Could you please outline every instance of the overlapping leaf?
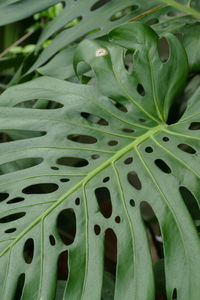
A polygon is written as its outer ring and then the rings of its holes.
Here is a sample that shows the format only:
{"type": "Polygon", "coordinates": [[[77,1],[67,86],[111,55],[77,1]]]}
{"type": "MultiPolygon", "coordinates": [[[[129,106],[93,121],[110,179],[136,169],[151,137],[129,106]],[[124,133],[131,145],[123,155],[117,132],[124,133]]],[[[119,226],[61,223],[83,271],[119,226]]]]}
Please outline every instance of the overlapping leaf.
{"type": "Polygon", "coordinates": [[[9,300],[21,293],[22,299],[54,299],[56,293],[57,273],[57,262],[61,252],[64,256],[69,272],[63,299],[101,299],[102,293],[104,257],[104,239],[109,230],[117,243],[117,262],[114,299],[142,299],[151,300],[155,299],[155,294],[152,263],[147,238],[140,211],[141,206],[148,203],[152,208],[159,222],[164,246],[164,258],[167,298],[171,299],[175,295],[182,300],[196,300],[200,293],[199,288],[200,248],[198,235],[195,225],[199,219],[198,208],[196,216],[190,215],[182,191],[186,191],[195,197],[197,206],[200,200],[199,187],[199,141],[200,119],[199,102],[200,92],[199,88],[190,100],[186,111],[178,123],[168,126],[166,122],[171,104],[186,80],[188,68],[186,54],[177,38],[170,34],[165,34],[171,50],[167,61],[162,62],[157,49],[158,35],[148,27],[140,23],[119,26],[109,34],[112,43],[85,41],[81,44],[76,54],[75,63],[77,68],[80,61],[84,61],[90,64],[96,75],[97,81],[96,87],[80,85],[46,77],[8,89],[0,98],[1,103],[0,120],[1,131],[7,134],[14,130],[19,140],[6,142],[1,145],[1,193],[0,232],[1,236],[0,281],[0,299],[9,300]],[[26,104],[33,103],[37,100],[48,101],[54,109],[34,109],[26,108],[26,104]],[[123,59],[127,51],[133,52],[133,70],[126,70],[123,59]],[[60,228],[59,220],[62,214],[66,225],[60,228]],[[34,131],[34,137],[28,138],[27,132],[34,131]],[[110,208],[105,212],[104,205],[110,208]]]}

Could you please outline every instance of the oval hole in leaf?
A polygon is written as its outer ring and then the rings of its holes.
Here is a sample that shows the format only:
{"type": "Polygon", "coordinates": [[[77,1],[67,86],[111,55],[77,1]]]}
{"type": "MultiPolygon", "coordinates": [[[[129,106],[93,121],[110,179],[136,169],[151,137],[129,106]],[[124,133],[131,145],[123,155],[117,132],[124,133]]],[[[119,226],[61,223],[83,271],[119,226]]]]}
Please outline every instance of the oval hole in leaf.
{"type": "Polygon", "coordinates": [[[0,218],[0,223],[6,223],[14,221],[19,219],[25,216],[27,214],[24,212],[18,212],[20,213],[16,213],[8,215],[4,217],[0,218]]]}
{"type": "Polygon", "coordinates": [[[135,132],[135,130],[127,128],[123,128],[125,129],[122,129],[122,131],[127,133],[131,133],[135,132]]]}
{"type": "Polygon", "coordinates": [[[49,236],[49,241],[52,246],[54,246],[56,243],[55,237],[52,235],[49,236]]]}
{"type": "Polygon", "coordinates": [[[80,205],[80,198],[78,197],[75,199],[75,203],[77,206],[80,205]]]}
{"type": "Polygon", "coordinates": [[[167,174],[170,174],[171,172],[171,170],[169,166],[161,159],[156,159],[155,162],[156,166],[162,171],[167,174]]]}
{"type": "Polygon", "coordinates": [[[43,160],[43,158],[24,158],[22,159],[14,160],[0,165],[0,175],[4,175],[9,173],[18,171],[33,167],[39,165],[43,160]]]}
{"type": "Polygon", "coordinates": [[[107,126],[109,125],[108,121],[107,121],[104,119],[96,115],[89,113],[85,112],[81,112],[81,116],[89,122],[91,123],[98,124],[103,126],[107,126]]]}
{"type": "Polygon", "coordinates": [[[96,235],[99,235],[101,232],[101,227],[99,225],[95,224],[94,227],[94,231],[96,235]]]}
{"type": "Polygon", "coordinates": [[[0,143],[15,141],[27,139],[31,138],[35,138],[46,135],[46,133],[45,131],[41,131],[23,130],[10,130],[4,129],[4,131],[2,132],[0,132],[0,143]]]}
{"type": "Polygon", "coordinates": [[[80,23],[83,18],[82,16],[79,16],[72,19],[72,20],[67,23],[64,27],[64,29],[69,29],[73,27],[74,27],[80,23]]]}
{"type": "Polygon", "coordinates": [[[192,219],[196,220],[200,220],[200,209],[198,205],[198,201],[197,200],[190,190],[184,186],[181,186],[179,189],[181,196],[192,218],[192,219]]]}
{"type": "Polygon", "coordinates": [[[73,209],[69,208],[71,209],[67,208],[69,209],[65,209],[60,212],[57,218],[57,229],[61,239],[65,245],[71,245],[74,241],[76,233],[76,216],[73,209]]]}
{"type": "Polygon", "coordinates": [[[140,180],[136,172],[132,171],[128,173],[127,177],[128,181],[132,186],[138,190],[141,190],[142,189],[142,185],[140,180]]]}
{"type": "Polygon", "coordinates": [[[168,42],[166,38],[165,37],[161,37],[163,38],[158,39],[157,45],[158,51],[159,57],[160,55],[160,59],[164,64],[169,59],[170,51],[168,42]]]}
{"type": "Polygon", "coordinates": [[[128,112],[128,110],[124,104],[117,102],[112,99],[111,102],[117,109],[123,112],[128,112]]]}
{"type": "Polygon", "coordinates": [[[116,21],[120,19],[134,11],[138,8],[138,5],[132,5],[130,6],[125,8],[115,13],[110,17],[110,21],[116,21]]]}
{"type": "Polygon", "coordinates": [[[132,199],[130,199],[130,202],[129,202],[132,207],[135,207],[135,201],[132,199]]]}
{"type": "Polygon", "coordinates": [[[46,194],[54,192],[58,189],[59,186],[57,184],[51,183],[39,183],[41,184],[37,184],[31,185],[23,189],[22,192],[25,194],[46,194]]]}
{"type": "Polygon", "coordinates": [[[85,159],[77,157],[62,157],[58,159],[57,159],[56,163],[60,165],[68,166],[72,167],[76,167],[78,168],[83,167],[88,165],[88,161],[85,159]]]}
{"type": "Polygon", "coordinates": [[[179,144],[177,147],[181,150],[187,153],[191,154],[195,154],[196,152],[196,150],[190,146],[186,144],[179,144]]]}
{"type": "Polygon", "coordinates": [[[108,188],[106,187],[100,187],[95,189],[95,194],[99,207],[100,211],[105,218],[109,218],[111,216],[112,212],[112,205],[110,192],[108,188]]]}
{"type": "Polygon", "coordinates": [[[128,73],[132,73],[133,69],[133,57],[135,50],[132,50],[128,49],[125,54],[124,59],[124,63],[125,69],[126,69],[128,73]]]}
{"type": "Polygon", "coordinates": [[[13,300],[21,300],[22,295],[25,282],[25,275],[23,272],[18,278],[17,284],[13,300]]]}
{"type": "Polygon", "coordinates": [[[0,193],[0,202],[4,201],[5,200],[9,197],[9,194],[7,193],[0,193]]]}
{"type": "Polygon", "coordinates": [[[145,97],[145,91],[143,85],[139,83],[137,86],[137,91],[139,94],[140,95],[143,97],[144,95],[145,97]]]}
{"type": "Polygon", "coordinates": [[[153,148],[149,146],[145,148],[145,152],[150,153],[154,152],[153,151],[153,148]]]}
{"type": "Polygon", "coordinates": [[[16,231],[16,228],[10,228],[6,230],[5,229],[5,233],[12,233],[16,231]]]}
{"type": "Polygon", "coordinates": [[[132,163],[133,162],[133,158],[132,157],[128,157],[128,158],[124,160],[124,164],[127,165],[132,163]]]}
{"type": "Polygon", "coordinates": [[[44,100],[29,100],[21,102],[15,105],[14,107],[23,108],[43,109],[55,109],[62,108],[64,105],[58,102],[50,100],[46,100],[46,99],[44,100]]]}
{"type": "Polygon", "coordinates": [[[97,139],[95,137],[86,135],[76,134],[70,134],[72,135],[68,135],[67,138],[72,141],[79,143],[88,144],[93,144],[97,142],[97,139]]]}
{"type": "Polygon", "coordinates": [[[110,179],[110,177],[105,177],[103,180],[104,183],[108,182],[110,179]]]}
{"type": "Polygon", "coordinates": [[[200,130],[200,122],[192,122],[189,127],[190,130],[200,130]]]}
{"type": "Polygon", "coordinates": [[[159,23],[159,20],[157,18],[153,18],[144,23],[150,26],[155,24],[159,23]]]}
{"type": "Polygon", "coordinates": [[[118,141],[114,140],[112,140],[108,142],[108,145],[111,146],[116,146],[118,143],[118,141]]]}
{"type": "Polygon", "coordinates": [[[17,197],[12,199],[8,201],[7,200],[7,204],[12,204],[20,202],[25,200],[26,199],[21,197],[17,197]]]}
{"type": "Polygon", "coordinates": [[[32,260],[33,260],[34,252],[34,240],[31,238],[29,238],[25,243],[23,251],[23,255],[24,259],[27,264],[31,264],[32,260]]]}
{"type": "Polygon", "coordinates": [[[90,9],[92,11],[93,11],[103,6],[112,0],[100,0],[96,2],[95,2],[90,9]]]}

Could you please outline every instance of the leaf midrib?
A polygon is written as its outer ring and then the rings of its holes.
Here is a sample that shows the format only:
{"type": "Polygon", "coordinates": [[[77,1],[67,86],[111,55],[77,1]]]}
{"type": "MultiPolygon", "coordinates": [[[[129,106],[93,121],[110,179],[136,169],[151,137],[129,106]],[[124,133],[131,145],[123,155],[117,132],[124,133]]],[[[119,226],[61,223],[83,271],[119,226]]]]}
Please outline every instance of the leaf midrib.
{"type": "Polygon", "coordinates": [[[41,221],[43,221],[47,215],[61,203],[70,195],[82,186],[85,186],[92,178],[111,164],[115,162],[132,149],[136,148],[136,146],[137,146],[155,134],[167,128],[168,125],[164,124],[161,124],[149,130],[144,134],[142,135],[132,142],[118,151],[111,157],[108,159],[102,164],[92,171],[78,183],[75,185],[66,193],[61,197],[51,206],[44,212],[40,215],[23,231],[16,237],[14,241],[9,244],[0,254],[0,258],[2,256],[11,248],[29,231],[37,224],[41,221]]]}

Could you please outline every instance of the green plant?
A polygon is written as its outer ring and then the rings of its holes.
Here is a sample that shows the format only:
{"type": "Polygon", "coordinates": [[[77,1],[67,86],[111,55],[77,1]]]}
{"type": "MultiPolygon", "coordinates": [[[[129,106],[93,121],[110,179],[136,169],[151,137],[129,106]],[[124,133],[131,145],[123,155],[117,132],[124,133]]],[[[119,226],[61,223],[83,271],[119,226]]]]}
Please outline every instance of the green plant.
{"type": "MultiPolygon", "coordinates": [[[[166,14],[172,12],[172,7],[160,5],[160,1],[151,2],[147,13],[142,5],[139,17],[131,16],[143,22],[134,21],[109,28],[103,34],[112,29],[109,34],[98,39],[83,39],[60,52],[51,61],[34,73],[35,68],[39,68],[43,56],[47,61],[51,55],[44,56],[47,46],[40,55],[34,54],[37,60],[26,73],[21,71],[26,63],[26,58],[19,72],[18,81],[24,81],[31,75],[31,81],[10,87],[0,96],[0,124],[2,137],[0,171],[1,176],[0,203],[1,207],[0,220],[0,300],[19,299],[68,299],[73,300],[104,299],[150,300],[159,299],[197,300],[200,293],[199,281],[200,277],[199,211],[200,191],[199,187],[200,115],[199,58],[192,46],[199,41],[196,32],[192,32],[192,28],[198,28],[198,4],[194,1],[164,1],[165,2],[189,13],[184,15],[177,11],[170,21],[166,14]],[[60,67],[65,56],[71,72],[62,71],[53,78],[52,71],[60,54],[60,67]],[[172,32],[186,32],[182,43],[172,32]],[[39,76],[46,71],[49,76],[39,76]]],[[[110,1],[124,9],[128,1],[110,1]]],[[[26,0],[27,6],[27,16],[31,14],[28,8],[31,2],[26,0]]],[[[50,1],[43,9],[59,1],[50,1]]],[[[80,2],[75,3],[76,14],[80,2]]],[[[72,32],[77,27],[72,23],[72,32]]],[[[116,18],[122,17],[117,11],[116,18]]],[[[15,21],[20,16],[16,13],[15,21]]],[[[88,1],[90,5],[96,1],[88,1]]]]}

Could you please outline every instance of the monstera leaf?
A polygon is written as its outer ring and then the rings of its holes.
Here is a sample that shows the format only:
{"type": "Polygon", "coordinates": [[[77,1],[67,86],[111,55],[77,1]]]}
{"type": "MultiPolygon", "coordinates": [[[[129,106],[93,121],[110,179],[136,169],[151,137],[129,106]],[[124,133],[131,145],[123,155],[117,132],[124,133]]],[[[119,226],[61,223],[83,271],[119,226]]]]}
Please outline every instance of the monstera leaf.
{"type": "Polygon", "coordinates": [[[157,47],[159,37],[152,29],[141,23],[130,23],[114,29],[109,36],[111,42],[84,41],[77,50],[73,64],[78,68],[80,62],[84,61],[91,66],[96,76],[96,85],[81,85],[47,77],[42,77],[33,81],[10,88],[0,96],[1,110],[0,126],[7,139],[1,146],[1,171],[0,250],[0,299],[53,299],[59,292],[59,299],[100,299],[104,296],[105,262],[108,245],[105,241],[108,235],[117,254],[116,266],[113,270],[114,282],[114,299],[134,299],[151,300],[155,299],[153,268],[146,231],[143,220],[142,207],[151,207],[159,223],[164,251],[164,263],[167,299],[196,300],[200,293],[200,256],[199,238],[196,226],[199,221],[199,146],[200,114],[199,105],[200,89],[197,89],[189,101],[185,112],[177,123],[168,125],[167,121],[170,108],[176,96],[184,85],[187,78],[188,65],[185,51],[177,38],[169,33],[165,36],[170,48],[170,55],[163,61],[157,47]],[[27,108],[38,100],[48,102],[52,109],[27,108]],[[133,66],[127,70],[124,64],[124,57],[133,53],[133,66]],[[67,279],[62,297],[56,285],[61,279],[67,279]],[[19,140],[13,141],[9,139],[9,132],[15,132],[19,140]],[[65,274],[61,278],[57,274],[62,266],[65,274]],[[189,200],[193,204],[195,215],[192,211],[189,200]]]}

